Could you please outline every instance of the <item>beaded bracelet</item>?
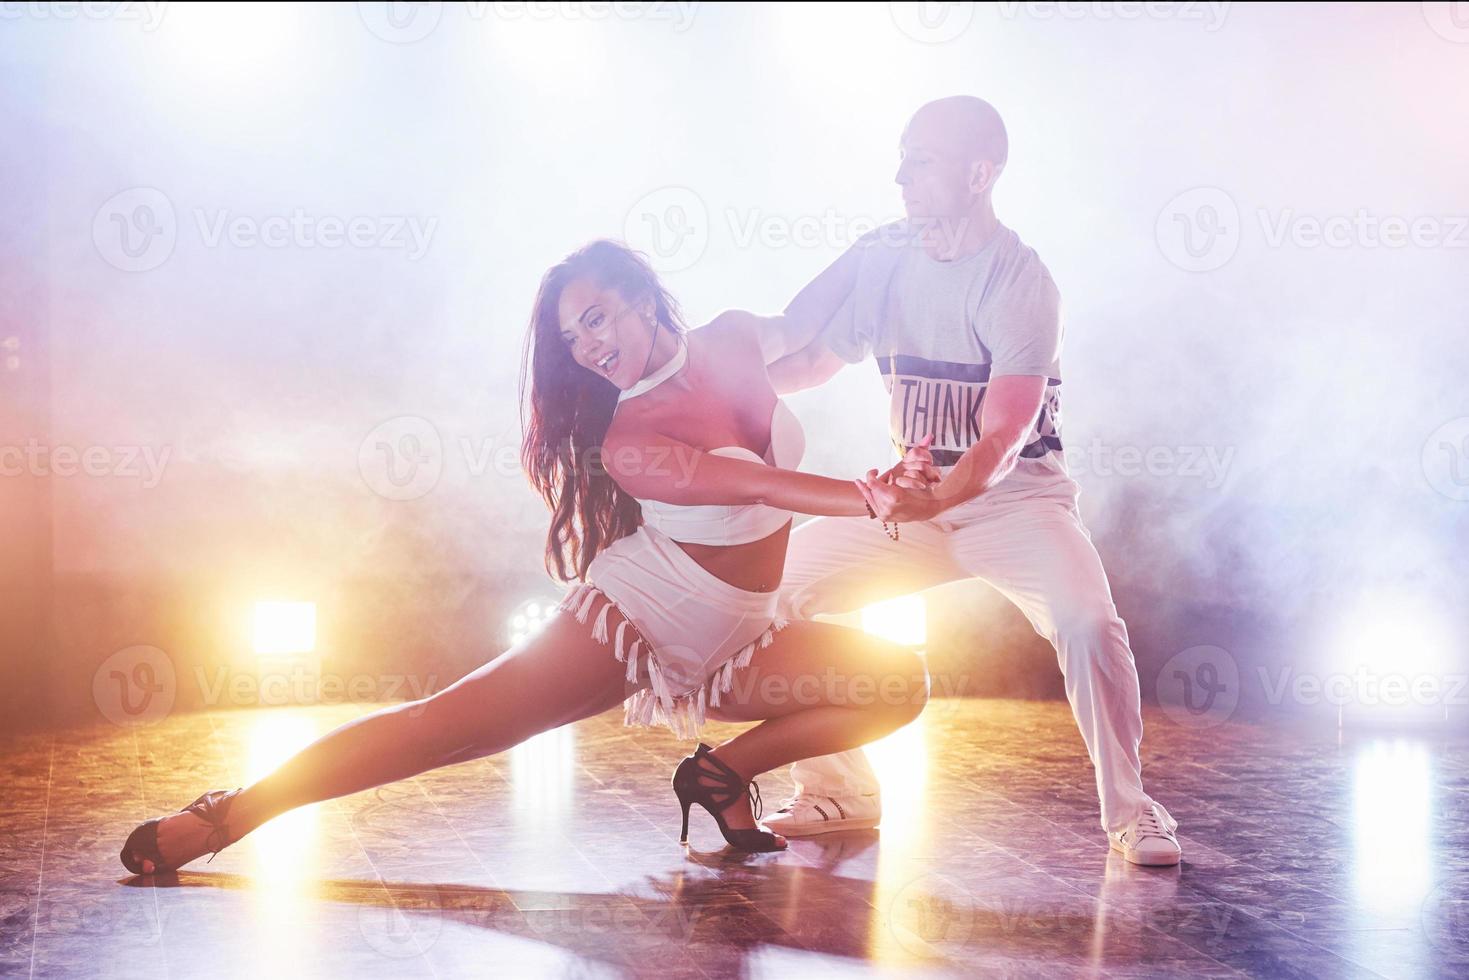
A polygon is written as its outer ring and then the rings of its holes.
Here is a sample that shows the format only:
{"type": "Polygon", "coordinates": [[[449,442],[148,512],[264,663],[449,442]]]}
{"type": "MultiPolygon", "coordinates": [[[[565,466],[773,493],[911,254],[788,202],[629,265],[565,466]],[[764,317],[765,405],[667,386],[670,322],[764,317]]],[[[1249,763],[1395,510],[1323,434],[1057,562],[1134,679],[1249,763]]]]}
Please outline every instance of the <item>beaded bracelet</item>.
{"type": "MultiPolygon", "coordinates": [[[[897,522],[893,522],[890,529],[887,521],[883,519],[882,524],[884,532],[894,541],[899,541],[899,526],[897,522]]],[[[877,519],[877,515],[869,503],[865,505],[870,518],[877,519]]]]}

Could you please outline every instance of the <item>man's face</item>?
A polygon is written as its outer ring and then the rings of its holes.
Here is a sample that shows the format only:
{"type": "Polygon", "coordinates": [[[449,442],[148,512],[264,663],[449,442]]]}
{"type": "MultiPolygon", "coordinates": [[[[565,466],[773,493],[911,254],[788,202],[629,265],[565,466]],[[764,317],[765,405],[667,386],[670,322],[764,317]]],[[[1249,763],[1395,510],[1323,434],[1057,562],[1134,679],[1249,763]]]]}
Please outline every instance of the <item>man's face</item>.
{"type": "Polygon", "coordinates": [[[944,125],[938,115],[920,112],[907,125],[900,141],[900,164],[894,179],[901,189],[906,213],[910,219],[929,219],[960,218],[968,214],[976,195],[972,182],[975,166],[969,155],[952,135],[953,127],[944,125]]]}

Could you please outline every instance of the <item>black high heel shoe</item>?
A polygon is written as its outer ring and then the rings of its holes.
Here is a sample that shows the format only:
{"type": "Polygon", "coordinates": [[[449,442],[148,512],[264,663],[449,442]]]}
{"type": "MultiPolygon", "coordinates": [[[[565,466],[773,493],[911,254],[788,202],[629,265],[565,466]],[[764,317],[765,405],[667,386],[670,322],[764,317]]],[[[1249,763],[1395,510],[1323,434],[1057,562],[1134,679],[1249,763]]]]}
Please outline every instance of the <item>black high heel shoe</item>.
{"type": "MultiPolygon", "coordinates": [[[[722,812],[744,792],[747,784],[741,776],[713,755],[707,745],[700,743],[694,755],[685,758],[676,769],[672,778],[672,785],[682,807],[682,827],[680,843],[687,843],[690,807],[697,802],[715,819],[724,838],[732,847],[749,852],[768,852],[785,849],[785,841],[777,835],[759,829],[732,829],[726,823],[722,812]],[[718,780],[713,784],[702,781],[707,779],[718,780]]],[[[758,787],[752,780],[749,784],[756,821],[761,817],[761,805],[758,787]]]]}
{"type": "MultiPolygon", "coordinates": [[[[133,830],[123,846],[120,857],[127,870],[136,875],[167,873],[178,869],[166,863],[158,850],[157,827],[166,817],[157,817],[146,821],[133,830]],[[144,870],[144,860],[152,862],[152,870],[144,870]]],[[[210,825],[211,829],[205,841],[206,852],[210,852],[210,860],[233,842],[226,823],[231,802],[241,790],[237,789],[229,791],[218,790],[205,793],[188,806],[179,811],[192,813],[210,825]]]]}

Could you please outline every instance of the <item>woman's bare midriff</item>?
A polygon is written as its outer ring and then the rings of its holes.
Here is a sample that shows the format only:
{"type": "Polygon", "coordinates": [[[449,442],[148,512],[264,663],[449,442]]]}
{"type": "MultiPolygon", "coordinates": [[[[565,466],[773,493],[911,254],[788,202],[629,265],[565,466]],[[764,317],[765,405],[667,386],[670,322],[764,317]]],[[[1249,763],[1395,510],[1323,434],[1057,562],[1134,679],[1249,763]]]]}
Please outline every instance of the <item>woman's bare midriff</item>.
{"type": "Polygon", "coordinates": [[[787,523],[779,530],[760,540],[738,545],[709,545],[678,542],[678,546],[713,576],[737,588],[750,592],[774,592],[780,585],[791,524],[787,523]]]}

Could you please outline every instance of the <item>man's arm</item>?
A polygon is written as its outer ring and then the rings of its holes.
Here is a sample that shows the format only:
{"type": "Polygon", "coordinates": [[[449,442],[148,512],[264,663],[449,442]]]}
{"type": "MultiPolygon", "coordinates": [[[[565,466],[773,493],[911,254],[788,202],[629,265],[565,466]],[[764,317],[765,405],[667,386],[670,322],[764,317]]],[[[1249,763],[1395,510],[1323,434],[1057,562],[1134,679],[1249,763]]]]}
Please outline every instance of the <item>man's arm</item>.
{"type": "Polygon", "coordinates": [[[1042,376],[1011,375],[993,378],[988,387],[981,412],[981,438],[967,450],[935,489],[934,496],[947,509],[974,498],[992,488],[1013,471],[1042,406],[1048,379],[1042,376]]]}
{"type": "Polygon", "coordinates": [[[803,349],[787,355],[769,365],[768,372],[772,385],[778,394],[784,395],[821,385],[835,375],[846,363],[818,339],[803,349]]]}
{"type": "Polygon", "coordinates": [[[764,316],[741,310],[728,310],[716,317],[706,328],[722,332],[739,330],[745,332],[758,344],[772,384],[777,393],[783,395],[819,385],[835,374],[846,363],[826,347],[818,337],[800,350],[786,347],[794,334],[787,315],[764,316]]]}

